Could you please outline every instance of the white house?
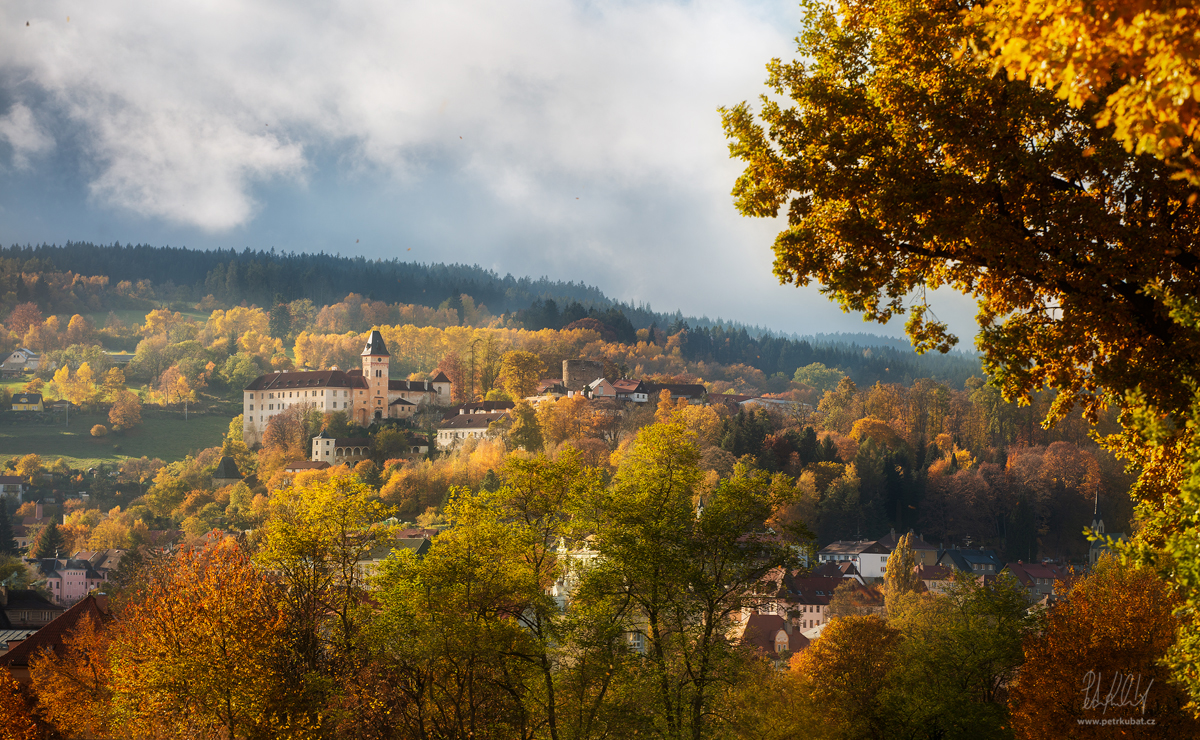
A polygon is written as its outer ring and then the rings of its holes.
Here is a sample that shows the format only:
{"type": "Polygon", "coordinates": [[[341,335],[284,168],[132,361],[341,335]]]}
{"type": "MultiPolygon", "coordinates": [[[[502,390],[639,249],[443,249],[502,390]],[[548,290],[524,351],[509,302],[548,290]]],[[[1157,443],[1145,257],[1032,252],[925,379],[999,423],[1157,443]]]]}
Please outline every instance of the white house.
{"type": "Polygon", "coordinates": [[[853,563],[863,578],[883,578],[886,572],[886,563],[889,553],[888,549],[876,541],[855,540],[857,541],[838,541],[830,544],[818,552],[818,559],[819,563],[834,562],[849,562],[853,563]]]}

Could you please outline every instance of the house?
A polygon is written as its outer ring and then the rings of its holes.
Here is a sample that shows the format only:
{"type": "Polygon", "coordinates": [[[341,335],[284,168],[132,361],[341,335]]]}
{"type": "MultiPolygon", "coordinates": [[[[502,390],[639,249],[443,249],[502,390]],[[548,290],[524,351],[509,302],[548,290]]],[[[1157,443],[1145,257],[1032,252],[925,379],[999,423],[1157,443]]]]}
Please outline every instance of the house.
{"type": "Polygon", "coordinates": [[[13,394],[11,401],[11,410],[16,411],[33,411],[40,412],[44,411],[43,399],[41,393],[30,393],[22,392],[13,394]]]}
{"type": "Polygon", "coordinates": [[[583,389],[582,393],[590,398],[606,398],[617,399],[617,393],[613,384],[603,377],[599,377],[591,382],[583,389]]]}
{"type": "Polygon", "coordinates": [[[0,607],[12,628],[40,628],[48,624],[65,610],[65,607],[50,601],[33,589],[9,589],[0,583],[0,607]]]}
{"type": "Polygon", "coordinates": [[[960,549],[956,547],[952,549],[943,551],[937,564],[942,565],[966,573],[971,573],[977,575],[998,575],[1002,569],[1002,565],[994,551],[981,548],[977,550],[969,549],[960,549]]]}
{"type": "Polygon", "coordinates": [[[693,405],[700,405],[704,403],[707,396],[707,389],[702,384],[650,383],[643,383],[649,398],[658,399],[664,390],[669,392],[673,400],[682,399],[693,405]]]}
{"type": "Polygon", "coordinates": [[[333,369],[316,371],[278,372],[260,376],[245,388],[243,394],[243,440],[250,446],[258,444],[270,418],[290,408],[315,409],[324,412],[345,411],[354,422],[366,427],[374,421],[386,418],[409,418],[424,405],[442,406],[450,401],[452,384],[442,371],[430,380],[422,381],[389,380],[390,356],[380,331],[372,330],[361,355],[362,367],[347,371],[333,369]]]}
{"type": "Polygon", "coordinates": [[[215,490],[230,485],[235,485],[244,479],[238,468],[234,459],[230,456],[223,456],[212,476],[212,485],[215,490]]]}
{"type": "Polygon", "coordinates": [[[788,617],[801,631],[824,624],[827,620],[827,611],[830,601],[838,587],[846,583],[847,579],[837,576],[801,575],[801,571],[785,572],[777,568],[768,573],[760,583],[760,589],[769,592],[767,598],[761,602],[756,611],[761,614],[774,614],[788,617]]]}
{"type": "Polygon", "coordinates": [[[567,390],[561,379],[554,378],[548,379],[541,379],[536,392],[536,396],[552,396],[556,397],[566,395],[567,390]]]}
{"type": "Polygon", "coordinates": [[[294,461],[290,462],[285,465],[284,472],[289,473],[309,472],[309,471],[325,469],[331,467],[330,462],[323,461],[294,461]]]}
{"type": "Polygon", "coordinates": [[[100,585],[104,581],[104,577],[94,569],[89,561],[71,558],[41,558],[29,562],[36,570],[41,580],[45,581],[47,590],[49,590],[55,603],[67,606],[74,604],[100,585]]]}
{"type": "Polygon", "coordinates": [[[23,502],[23,496],[29,491],[29,484],[23,477],[12,475],[0,475],[0,499],[14,498],[19,502],[23,502]]]}
{"type": "Polygon", "coordinates": [[[1068,566],[1049,563],[1024,563],[1019,561],[1015,563],[1008,563],[1003,569],[1016,578],[1026,590],[1031,602],[1036,602],[1046,596],[1055,595],[1056,582],[1068,580],[1073,576],[1068,566]]]}
{"type": "Polygon", "coordinates": [[[110,548],[96,551],[80,550],[71,555],[72,559],[87,561],[94,571],[101,575],[102,580],[107,581],[110,574],[118,568],[121,561],[128,551],[120,548],[110,548]]]}
{"type": "Polygon", "coordinates": [[[889,552],[886,548],[877,541],[857,540],[850,541],[838,541],[830,544],[818,552],[818,562],[850,562],[854,564],[858,573],[863,579],[884,577],[886,569],[886,562],[889,552]]]}
{"type": "Polygon", "coordinates": [[[368,459],[371,454],[371,440],[367,437],[345,438],[336,438],[329,436],[324,430],[313,438],[311,460],[324,462],[335,466],[344,463],[352,463],[368,459]]]}
{"type": "Polygon", "coordinates": [[[832,560],[821,564],[812,571],[811,575],[825,577],[843,578],[855,580],[858,584],[863,584],[864,582],[853,561],[836,561],[832,560]]]}
{"type": "Polygon", "coordinates": [[[736,636],[741,643],[778,662],[785,660],[789,656],[806,648],[810,642],[790,620],[779,615],[753,614],[747,618],[736,636]]]}
{"type": "MultiPolygon", "coordinates": [[[[914,555],[915,564],[932,566],[937,564],[938,558],[938,547],[926,542],[919,534],[915,534],[910,530],[910,534],[914,535],[911,543],[911,547],[914,555]]],[[[898,535],[893,527],[890,533],[877,541],[886,549],[889,554],[895,549],[903,535],[898,535]]]]}
{"type": "Polygon", "coordinates": [[[953,580],[955,570],[947,566],[941,565],[923,565],[919,564],[915,567],[918,578],[924,585],[928,592],[937,594],[946,592],[953,580]]]}
{"type": "Polygon", "coordinates": [[[61,656],[64,652],[65,638],[72,633],[83,619],[90,619],[93,624],[101,627],[107,622],[109,615],[109,606],[107,597],[103,595],[86,596],[68,610],[60,610],[52,619],[30,636],[12,646],[8,652],[0,656],[0,668],[6,668],[17,682],[27,685],[30,679],[29,664],[34,657],[45,651],[52,651],[61,656]]]}
{"type": "Polygon", "coordinates": [[[614,380],[611,384],[616,394],[618,400],[636,403],[647,403],[649,399],[649,392],[646,387],[646,384],[639,380],[621,379],[614,380]]]}
{"type": "Polygon", "coordinates": [[[448,449],[460,443],[466,439],[481,439],[486,436],[489,425],[493,422],[502,420],[508,417],[508,412],[494,412],[490,413],[462,414],[446,420],[438,425],[436,444],[439,449],[448,449]]]}
{"type": "Polygon", "coordinates": [[[480,401],[476,402],[465,403],[449,408],[443,416],[443,420],[462,414],[489,413],[504,412],[512,410],[515,406],[515,402],[511,401],[480,401]]]}
{"type": "Polygon", "coordinates": [[[808,404],[788,399],[760,397],[752,397],[739,403],[739,407],[748,411],[757,408],[763,408],[771,410],[775,410],[787,413],[795,413],[805,410],[812,411],[812,406],[808,404]]]}
{"type": "Polygon", "coordinates": [[[19,348],[8,355],[0,364],[0,369],[8,373],[22,374],[32,372],[37,370],[40,364],[40,355],[27,348],[19,348]]]}

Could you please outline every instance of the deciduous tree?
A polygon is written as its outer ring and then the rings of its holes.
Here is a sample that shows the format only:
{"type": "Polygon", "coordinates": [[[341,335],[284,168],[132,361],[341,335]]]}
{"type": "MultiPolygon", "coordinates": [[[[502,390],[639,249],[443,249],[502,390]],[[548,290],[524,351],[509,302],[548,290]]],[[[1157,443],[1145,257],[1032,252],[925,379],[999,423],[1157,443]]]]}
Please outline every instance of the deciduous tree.
{"type": "Polygon", "coordinates": [[[1172,680],[1163,660],[1174,641],[1179,622],[1172,612],[1178,602],[1170,595],[1169,588],[1150,568],[1125,566],[1113,557],[1103,557],[1090,575],[1066,586],[1062,597],[1051,606],[1042,629],[1030,634],[1025,643],[1025,663],[1010,694],[1015,736],[1027,738],[1079,736],[1079,720],[1112,717],[1155,720],[1154,733],[1157,737],[1187,737],[1200,732],[1199,724],[1183,710],[1188,697],[1172,680]],[[1121,705],[1106,709],[1102,699],[1111,696],[1121,705]]]}
{"type": "Polygon", "coordinates": [[[270,736],[274,727],[297,718],[286,711],[288,694],[300,688],[283,672],[288,648],[282,643],[287,617],[277,601],[277,591],[233,540],[220,540],[201,549],[186,549],[153,565],[140,598],[128,605],[114,631],[110,650],[115,712],[120,721],[139,727],[144,734],[181,735],[195,733],[218,733],[228,738],[270,736]]]}

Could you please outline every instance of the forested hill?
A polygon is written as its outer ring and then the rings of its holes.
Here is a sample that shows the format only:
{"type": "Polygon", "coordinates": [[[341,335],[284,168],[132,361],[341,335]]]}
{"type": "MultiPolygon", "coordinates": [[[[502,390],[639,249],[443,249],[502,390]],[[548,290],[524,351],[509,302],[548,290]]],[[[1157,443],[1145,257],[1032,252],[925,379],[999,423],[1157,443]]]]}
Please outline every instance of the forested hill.
{"type": "MultiPolygon", "coordinates": [[[[507,314],[506,325],[530,330],[575,328],[582,319],[598,321],[607,339],[632,345],[640,338],[674,352],[687,362],[750,366],[770,376],[790,377],[799,368],[815,363],[842,369],[858,383],[903,382],[930,376],[958,386],[981,370],[977,358],[961,354],[917,356],[904,342],[866,335],[820,335],[806,339],[777,336],[761,328],[651,311],[649,307],[617,303],[596,288],[580,283],[502,276],[478,266],[413,263],[334,255],[222,250],[207,251],[181,248],[72,242],[66,244],[0,248],[0,318],[20,302],[33,300],[44,313],[58,314],[160,305],[180,311],[210,296],[223,305],[254,304],[267,308],[307,299],[318,308],[341,303],[352,293],[362,301],[457,309],[458,323],[468,324],[462,301],[467,296],[491,315],[507,314]],[[107,288],[61,274],[66,271],[85,276],[106,276],[107,288]]],[[[348,323],[338,331],[365,331],[370,322],[354,303],[344,305],[348,323]]]]}
{"type": "Polygon", "coordinates": [[[587,306],[608,306],[614,303],[598,289],[581,283],[503,276],[478,266],[417,263],[336,255],[243,250],[204,250],[144,245],[100,245],[84,242],[69,242],[65,244],[0,248],[0,257],[41,262],[42,269],[70,270],[83,275],[106,275],[114,282],[149,280],[157,286],[170,284],[191,290],[189,297],[196,301],[210,294],[223,303],[237,303],[244,300],[262,306],[271,305],[278,295],[285,301],[307,298],[317,305],[335,304],[351,292],[376,300],[433,306],[466,293],[495,313],[507,313],[525,308],[538,299],[575,300],[587,306]]]}

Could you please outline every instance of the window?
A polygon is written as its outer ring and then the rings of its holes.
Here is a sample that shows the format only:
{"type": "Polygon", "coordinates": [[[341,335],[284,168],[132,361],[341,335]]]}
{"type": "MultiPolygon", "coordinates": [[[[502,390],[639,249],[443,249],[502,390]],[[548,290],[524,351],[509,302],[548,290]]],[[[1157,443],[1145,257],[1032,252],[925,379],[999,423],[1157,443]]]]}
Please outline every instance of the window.
{"type": "Polygon", "coordinates": [[[254,409],[254,405],[252,404],[249,405],[249,410],[253,411],[254,409]]]}
{"type": "Polygon", "coordinates": [[[250,393],[249,396],[250,399],[254,399],[254,393],[250,393]]]}

